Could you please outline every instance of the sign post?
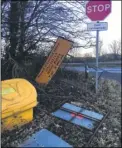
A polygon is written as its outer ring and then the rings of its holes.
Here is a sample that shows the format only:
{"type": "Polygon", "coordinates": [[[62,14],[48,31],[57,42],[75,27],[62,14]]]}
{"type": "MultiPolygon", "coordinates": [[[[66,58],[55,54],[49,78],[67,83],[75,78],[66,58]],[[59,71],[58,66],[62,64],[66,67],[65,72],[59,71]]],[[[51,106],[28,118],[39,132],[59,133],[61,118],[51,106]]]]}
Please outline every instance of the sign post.
{"type": "Polygon", "coordinates": [[[98,22],[104,20],[111,12],[111,0],[101,1],[103,0],[90,0],[86,5],[86,14],[89,18],[90,19],[93,21],[97,21],[96,25],[95,23],[88,24],[87,29],[90,31],[96,31],[96,94],[98,91],[98,65],[99,49],[99,31],[103,31],[107,30],[108,26],[107,27],[107,23],[103,22],[104,23],[98,22]]]}
{"type": "Polygon", "coordinates": [[[99,49],[99,30],[97,30],[96,33],[96,92],[97,94],[98,86],[98,63],[99,49]]]}

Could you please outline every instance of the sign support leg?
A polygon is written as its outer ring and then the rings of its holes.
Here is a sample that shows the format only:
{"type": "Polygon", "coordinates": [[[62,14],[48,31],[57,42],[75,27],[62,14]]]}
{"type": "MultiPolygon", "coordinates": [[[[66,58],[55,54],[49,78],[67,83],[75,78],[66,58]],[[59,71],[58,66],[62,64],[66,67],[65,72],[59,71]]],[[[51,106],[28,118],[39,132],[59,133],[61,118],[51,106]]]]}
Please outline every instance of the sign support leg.
{"type": "Polygon", "coordinates": [[[98,61],[99,51],[98,53],[99,49],[99,30],[97,30],[96,33],[96,94],[98,91],[98,61]]]}

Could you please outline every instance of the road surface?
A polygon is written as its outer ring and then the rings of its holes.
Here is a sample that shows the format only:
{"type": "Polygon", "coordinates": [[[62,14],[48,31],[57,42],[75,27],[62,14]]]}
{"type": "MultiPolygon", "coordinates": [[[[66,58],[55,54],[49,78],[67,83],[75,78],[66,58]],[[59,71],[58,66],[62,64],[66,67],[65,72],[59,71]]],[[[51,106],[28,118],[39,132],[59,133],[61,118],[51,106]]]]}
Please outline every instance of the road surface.
{"type": "MultiPolygon", "coordinates": [[[[119,67],[114,68],[110,67],[112,68],[103,68],[98,70],[99,76],[102,75],[100,76],[106,79],[112,79],[117,81],[122,84],[121,79],[121,68],[119,67]]],[[[85,68],[83,67],[76,67],[66,66],[68,67],[64,67],[68,70],[74,71],[81,72],[85,71],[85,68]]],[[[95,75],[95,69],[91,68],[88,68],[88,72],[92,74],[94,77],[95,75]]]]}

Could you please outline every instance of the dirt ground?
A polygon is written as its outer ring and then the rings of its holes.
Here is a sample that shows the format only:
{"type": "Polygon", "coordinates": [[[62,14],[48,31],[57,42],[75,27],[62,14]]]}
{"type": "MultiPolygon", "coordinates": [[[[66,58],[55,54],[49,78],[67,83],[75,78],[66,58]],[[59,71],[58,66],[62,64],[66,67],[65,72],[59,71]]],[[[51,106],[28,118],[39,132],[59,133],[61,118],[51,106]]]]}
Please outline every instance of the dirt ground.
{"type": "Polygon", "coordinates": [[[71,103],[81,107],[85,107],[86,109],[95,111],[104,114],[109,113],[106,119],[99,129],[88,147],[121,147],[121,88],[120,84],[115,81],[101,79],[99,82],[99,92],[96,96],[95,91],[95,82],[94,78],[90,77],[85,81],[84,74],[72,74],[71,73],[64,74],[60,76],[56,75],[54,79],[48,84],[44,91],[34,84],[37,89],[38,95],[38,105],[34,109],[34,118],[32,122],[23,126],[12,131],[7,131],[3,133],[1,139],[2,147],[17,147],[27,139],[33,134],[41,129],[45,128],[51,131],[55,134],[60,137],[74,147],[85,147],[90,137],[94,133],[81,127],[59,119],[52,116],[51,113],[57,109],[63,104],[67,102],[67,103],[71,103]]]}

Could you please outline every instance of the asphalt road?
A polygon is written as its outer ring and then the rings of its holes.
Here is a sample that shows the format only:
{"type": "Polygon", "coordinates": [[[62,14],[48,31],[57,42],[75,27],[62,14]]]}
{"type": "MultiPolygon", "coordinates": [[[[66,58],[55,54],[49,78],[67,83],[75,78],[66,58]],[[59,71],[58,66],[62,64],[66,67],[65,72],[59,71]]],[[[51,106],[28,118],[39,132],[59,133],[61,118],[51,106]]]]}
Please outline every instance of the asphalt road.
{"type": "MultiPolygon", "coordinates": [[[[119,67],[117,68],[104,68],[104,71],[100,69],[99,69],[98,73],[99,71],[99,76],[102,75],[100,76],[106,79],[112,79],[117,81],[122,84],[121,79],[121,68],[119,67]]],[[[64,67],[68,70],[82,72],[86,69],[83,67],[71,67],[67,66],[69,67],[64,67]]],[[[94,69],[89,68],[88,71],[90,73],[94,76],[96,75],[96,73],[94,69]]]]}
{"type": "MultiPolygon", "coordinates": [[[[104,72],[101,74],[101,78],[102,77],[106,79],[110,79],[115,80],[122,84],[121,79],[121,73],[115,73],[111,72],[113,73],[109,72],[104,72]]],[[[95,76],[95,72],[89,72],[94,76],[95,76]]],[[[100,73],[99,74],[100,76],[100,73]]]]}

